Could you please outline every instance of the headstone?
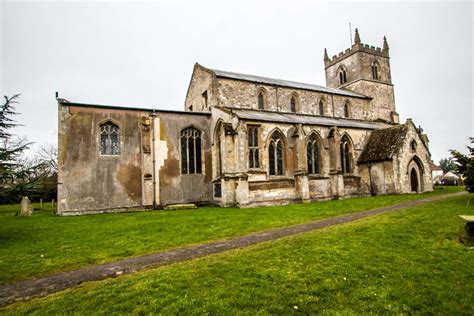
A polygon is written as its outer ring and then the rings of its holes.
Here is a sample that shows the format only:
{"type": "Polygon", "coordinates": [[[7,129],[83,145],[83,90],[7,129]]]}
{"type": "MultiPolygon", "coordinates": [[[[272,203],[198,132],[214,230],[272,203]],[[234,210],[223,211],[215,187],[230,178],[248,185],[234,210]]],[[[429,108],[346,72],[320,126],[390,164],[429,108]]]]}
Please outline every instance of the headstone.
{"type": "Polygon", "coordinates": [[[20,216],[31,216],[33,209],[32,205],[28,197],[24,196],[21,201],[21,205],[20,216]]]}

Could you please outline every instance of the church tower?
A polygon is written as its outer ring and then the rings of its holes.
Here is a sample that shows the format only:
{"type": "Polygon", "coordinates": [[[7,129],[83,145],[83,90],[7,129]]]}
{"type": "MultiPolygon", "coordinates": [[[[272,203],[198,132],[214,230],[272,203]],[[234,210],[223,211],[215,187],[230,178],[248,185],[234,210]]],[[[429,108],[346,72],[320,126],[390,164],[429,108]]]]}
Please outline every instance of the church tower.
{"type": "Polygon", "coordinates": [[[326,85],[330,87],[350,90],[368,96],[372,98],[369,109],[370,119],[380,119],[397,123],[399,122],[399,118],[395,108],[394,91],[393,85],[391,79],[391,73],[389,59],[389,47],[385,36],[383,42],[383,48],[362,44],[358,30],[356,28],[355,33],[354,43],[352,47],[330,58],[325,49],[324,58],[326,78],[326,85]]]}

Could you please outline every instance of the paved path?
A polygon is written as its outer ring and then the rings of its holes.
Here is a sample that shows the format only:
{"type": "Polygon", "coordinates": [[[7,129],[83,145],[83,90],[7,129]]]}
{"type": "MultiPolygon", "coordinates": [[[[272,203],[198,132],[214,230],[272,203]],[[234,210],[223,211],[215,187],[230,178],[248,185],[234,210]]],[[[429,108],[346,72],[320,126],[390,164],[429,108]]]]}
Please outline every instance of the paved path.
{"type": "Polygon", "coordinates": [[[321,229],[325,227],[346,223],[365,218],[378,214],[399,210],[467,193],[468,192],[460,192],[416,200],[372,210],[359,212],[298,225],[264,231],[250,234],[242,237],[191,246],[113,262],[105,264],[92,266],[77,270],[61,273],[32,280],[27,280],[12,284],[0,285],[0,307],[18,300],[22,300],[40,296],[44,296],[76,286],[84,282],[102,280],[108,278],[112,278],[142,270],[147,268],[161,266],[214,254],[263,242],[314,230],[321,229]]]}

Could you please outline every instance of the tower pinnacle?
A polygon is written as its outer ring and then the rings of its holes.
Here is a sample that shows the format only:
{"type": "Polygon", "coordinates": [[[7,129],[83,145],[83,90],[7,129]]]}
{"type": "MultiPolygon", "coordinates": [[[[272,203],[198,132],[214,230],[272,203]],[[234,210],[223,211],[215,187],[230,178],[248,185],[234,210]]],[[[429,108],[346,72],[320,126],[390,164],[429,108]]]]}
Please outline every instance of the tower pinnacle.
{"type": "Polygon", "coordinates": [[[360,44],[361,42],[360,36],[357,27],[355,30],[355,36],[354,40],[355,44],[360,44]]]}
{"type": "Polygon", "coordinates": [[[385,35],[383,39],[384,40],[383,43],[383,51],[384,53],[388,53],[389,49],[389,48],[386,37],[385,35]]]}
{"type": "Polygon", "coordinates": [[[324,50],[324,61],[325,61],[329,60],[329,56],[328,55],[326,47],[324,50]]]}

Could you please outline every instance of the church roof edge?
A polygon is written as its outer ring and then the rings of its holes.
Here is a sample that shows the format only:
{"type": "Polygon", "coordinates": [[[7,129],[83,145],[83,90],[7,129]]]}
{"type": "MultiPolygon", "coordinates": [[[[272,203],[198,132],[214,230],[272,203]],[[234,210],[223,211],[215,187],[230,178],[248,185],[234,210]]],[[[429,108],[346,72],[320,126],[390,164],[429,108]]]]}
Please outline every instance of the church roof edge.
{"type": "Polygon", "coordinates": [[[279,79],[259,76],[251,75],[220,70],[205,67],[201,65],[200,66],[208,70],[213,72],[218,77],[252,82],[257,83],[266,84],[284,87],[306,90],[314,91],[331,94],[352,97],[367,99],[371,99],[372,98],[358,93],[347,90],[340,89],[327,87],[311,84],[279,79]]]}

